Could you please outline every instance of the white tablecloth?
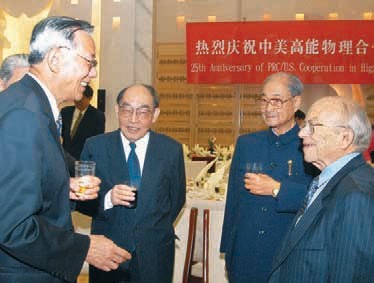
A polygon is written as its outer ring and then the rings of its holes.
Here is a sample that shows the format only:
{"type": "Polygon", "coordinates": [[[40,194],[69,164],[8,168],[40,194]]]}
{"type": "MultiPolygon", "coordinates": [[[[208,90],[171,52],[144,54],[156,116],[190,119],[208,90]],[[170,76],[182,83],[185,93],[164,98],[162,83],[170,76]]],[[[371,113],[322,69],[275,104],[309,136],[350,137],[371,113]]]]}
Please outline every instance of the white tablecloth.
{"type": "Polygon", "coordinates": [[[185,207],[180,214],[175,226],[176,234],[181,239],[176,241],[176,251],[173,283],[178,283],[182,282],[182,276],[186,251],[186,246],[188,235],[189,217],[190,209],[194,207],[198,208],[198,215],[196,232],[194,256],[194,260],[198,261],[202,261],[203,245],[203,209],[210,209],[209,245],[209,281],[216,283],[227,283],[228,281],[225,272],[225,264],[223,255],[219,253],[220,240],[224,213],[225,201],[223,200],[210,200],[191,198],[187,197],[185,207]]]}

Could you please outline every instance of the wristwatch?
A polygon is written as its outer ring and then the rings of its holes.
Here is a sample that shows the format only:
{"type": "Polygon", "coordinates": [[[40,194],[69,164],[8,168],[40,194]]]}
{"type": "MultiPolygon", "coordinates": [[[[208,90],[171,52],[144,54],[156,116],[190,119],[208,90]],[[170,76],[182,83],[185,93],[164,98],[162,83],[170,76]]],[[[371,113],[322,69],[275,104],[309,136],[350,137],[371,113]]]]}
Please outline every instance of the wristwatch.
{"type": "Polygon", "coordinates": [[[272,191],[272,195],[274,198],[277,197],[277,196],[279,192],[280,188],[274,188],[272,191]]]}

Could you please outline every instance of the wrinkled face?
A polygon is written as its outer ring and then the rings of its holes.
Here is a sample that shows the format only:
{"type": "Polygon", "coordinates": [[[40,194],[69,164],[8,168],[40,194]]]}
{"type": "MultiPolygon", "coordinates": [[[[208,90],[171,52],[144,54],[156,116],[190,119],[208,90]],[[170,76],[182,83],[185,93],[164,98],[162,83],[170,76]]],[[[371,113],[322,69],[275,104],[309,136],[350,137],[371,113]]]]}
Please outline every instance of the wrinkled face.
{"type": "Polygon", "coordinates": [[[321,170],[345,154],[344,150],[340,148],[342,141],[342,133],[347,130],[343,123],[339,114],[341,110],[331,103],[320,103],[316,102],[310,109],[306,117],[306,123],[299,133],[299,137],[303,139],[303,148],[305,161],[313,164],[321,170]]]}
{"type": "Polygon", "coordinates": [[[300,96],[292,97],[288,89],[287,82],[286,78],[275,78],[264,85],[263,90],[262,102],[260,102],[260,107],[262,115],[266,125],[274,129],[278,134],[282,134],[286,132],[291,129],[294,125],[294,113],[298,108],[300,104],[300,96]],[[276,102],[274,106],[271,102],[272,100],[276,102]]]}
{"type": "Polygon", "coordinates": [[[58,54],[59,58],[59,73],[60,86],[57,90],[62,101],[77,101],[81,99],[86,86],[90,83],[91,79],[95,78],[97,74],[96,70],[95,45],[91,36],[86,31],[76,31],[74,41],[76,46],[72,48],[66,47],[61,47],[58,54]]]}
{"type": "Polygon", "coordinates": [[[126,138],[131,141],[136,141],[143,137],[147,133],[151,127],[157,120],[160,110],[159,108],[154,108],[153,100],[152,96],[147,89],[142,86],[135,85],[127,89],[120,102],[119,105],[116,105],[116,112],[118,117],[120,130],[126,138]]]}

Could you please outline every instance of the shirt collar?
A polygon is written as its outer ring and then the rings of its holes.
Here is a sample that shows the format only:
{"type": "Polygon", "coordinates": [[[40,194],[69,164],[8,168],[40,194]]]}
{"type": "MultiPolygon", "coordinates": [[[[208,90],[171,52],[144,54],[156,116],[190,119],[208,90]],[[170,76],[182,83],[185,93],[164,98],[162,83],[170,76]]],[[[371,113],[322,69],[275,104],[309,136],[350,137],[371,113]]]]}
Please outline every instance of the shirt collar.
{"type": "Polygon", "coordinates": [[[290,130],[283,134],[279,135],[279,136],[275,134],[272,128],[270,128],[268,129],[268,133],[269,139],[271,144],[277,144],[281,143],[282,144],[288,144],[295,141],[295,136],[298,137],[298,133],[300,129],[298,125],[295,122],[295,125],[290,130]]]}
{"type": "Polygon", "coordinates": [[[45,85],[34,75],[29,72],[28,75],[32,77],[41,87],[45,93],[52,109],[53,117],[54,115],[54,120],[57,121],[59,117],[60,112],[58,108],[57,102],[54,96],[53,95],[45,85]]]}
{"type": "MultiPolygon", "coordinates": [[[[135,148],[143,148],[147,146],[149,139],[149,132],[147,132],[143,137],[138,140],[135,141],[136,146],[138,146],[135,148]]],[[[127,149],[127,147],[130,148],[129,144],[130,142],[123,134],[120,130],[120,132],[121,138],[124,145],[127,149]]]]}
{"type": "Polygon", "coordinates": [[[354,152],[346,155],[340,158],[329,165],[323,169],[324,170],[320,173],[319,180],[319,186],[320,186],[328,181],[342,168],[351,160],[355,157],[361,153],[354,152]]]}

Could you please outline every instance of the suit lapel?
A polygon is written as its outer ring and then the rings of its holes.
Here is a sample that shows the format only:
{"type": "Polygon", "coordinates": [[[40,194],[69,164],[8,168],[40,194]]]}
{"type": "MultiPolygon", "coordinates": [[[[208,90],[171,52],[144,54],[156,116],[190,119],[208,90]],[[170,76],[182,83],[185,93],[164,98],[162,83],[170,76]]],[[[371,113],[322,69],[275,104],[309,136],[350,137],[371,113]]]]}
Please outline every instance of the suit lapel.
{"type": "Polygon", "coordinates": [[[108,168],[118,168],[110,172],[110,173],[113,184],[119,184],[119,183],[129,179],[127,164],[121,137],[120,130],[117,130],[110,140],[107,149],[109,160],[108,168]]]}
{"type": "Polygon", "coordinates": [[[54,139],[58,146],[62,154],[63,152],[60,139],[57,130],[56,122],[53,115],[51,107],[46,94],[45,95],[44,91],[38,83],[31,77],[27,75],[26,75],[22,81],[23,82],[25,83],[28,88],[32,89],[34,93],[38,99],[40,103],[42,112],[48,119],[48,127],[54,139]]]}
{"type": "Polygon", "coordinates": [[[318,217],[318,215],[322,213],[325,208],[325,200],[331,193],[340,180],[351,171],[359,166],[364,164],[364,160],[363,160],[361,155],[354,158],[335,174],[332,179],[328,182],[326,186],[317,197],[306,211],[303,217],[301,218],[296,227],[295,226],[296,221],[301,212],[298,213],[285,236],[281,247],[275,258],[274,257],[273,271],[278,268],[281,263],[285,260],[299,242],[304,235],[313,224],[318,217]]]}
{"type": "MultiPolygon", "coordinates": [[[[159,135],[151,130],[150,134],[147,148],[143,167],[140,190],[138,191],[139,199],[142,199],[142,205],[144,206],[155,196],[151,191],[159,188],[155,187],[154,180],[159,179],[159,176],[154,175],[155,173],[155,168],[161,164],[162,155],[166,153],[160,150],[159,135]]],[[[139,215],[143,212],[139,210],[139,215]]]]}

